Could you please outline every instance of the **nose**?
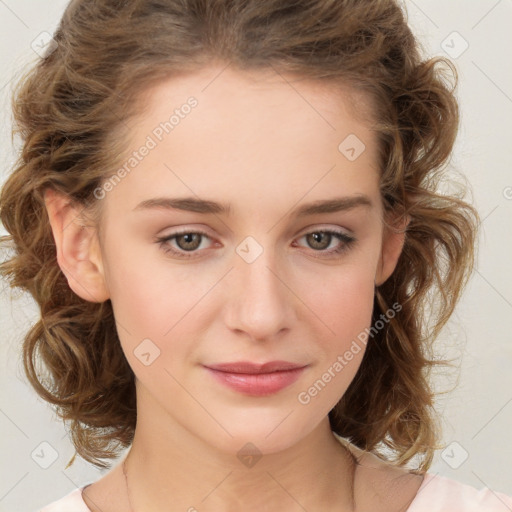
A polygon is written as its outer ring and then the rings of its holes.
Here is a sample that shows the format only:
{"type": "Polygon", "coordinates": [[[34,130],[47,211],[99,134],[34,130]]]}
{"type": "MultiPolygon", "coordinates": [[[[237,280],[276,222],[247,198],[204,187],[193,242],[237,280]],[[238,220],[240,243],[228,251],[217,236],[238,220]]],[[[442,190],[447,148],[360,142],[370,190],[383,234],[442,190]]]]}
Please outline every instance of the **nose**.
{"type": "Polygon", "coordinates": [[[255,261],[248,263],[236,255],[235,266],[225,284],[227,297],[225,315],[225,322],[228,327],[239,334],[244,333],[251,339],[258,341],[272,339],[290,329],[296,320],[295,305],[297,300],[292,292],[293,287],[287,272],[282,270],[283,265],[278,264],[271,251],[265,249],[255,261]]]}

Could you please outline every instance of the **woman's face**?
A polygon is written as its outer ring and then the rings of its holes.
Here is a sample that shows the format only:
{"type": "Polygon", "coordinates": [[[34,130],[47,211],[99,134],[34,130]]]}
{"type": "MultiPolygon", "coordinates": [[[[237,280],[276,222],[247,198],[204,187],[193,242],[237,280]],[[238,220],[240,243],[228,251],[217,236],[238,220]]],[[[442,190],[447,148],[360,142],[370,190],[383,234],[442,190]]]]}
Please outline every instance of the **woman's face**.
{"type": "Polygon", "coordinates": [[[321,84],[287,81],[278,74],[262,73],[244,74],[227,69],[213,68],[170,80],[152,89],[147,110],[129,125],[131,145],[124,168],[94,193],[103,206],[101,249],[105,283],[112,303],[122,347],[137,379],[139,413],[153,417],[156,430],[168,423],[226,451],[237,451],[249,441],[265,454],[288,447],[314,430],[343,395],[357,371],[365,351],[362,334],[370,326],[375,283],[385,279],[393,261],[381,258],[385,245],[378,177],[376,135],[352,116],[348,98],[321,84]],[[301,369],[273,373],[246,375],[248,368],[232,367],[228,372],[211,369],[218,364],[248,362],[257,365],[275,361],[286,362],[301,369]]]}

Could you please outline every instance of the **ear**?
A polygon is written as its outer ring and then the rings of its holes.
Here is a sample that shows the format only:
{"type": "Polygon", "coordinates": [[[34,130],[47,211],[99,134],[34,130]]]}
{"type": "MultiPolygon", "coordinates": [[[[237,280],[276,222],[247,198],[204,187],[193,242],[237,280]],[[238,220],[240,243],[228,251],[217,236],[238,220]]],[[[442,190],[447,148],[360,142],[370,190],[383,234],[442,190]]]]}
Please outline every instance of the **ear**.
{"type": "Polygon", "coordinates": [[[103,302],[110,297],[105,279],[99,242],[96,229],[92,226],[84,226],[84,217],[78,209],[72,205],[70,198],[52,189],[46,189],[44,196],[45,204],[57,250],[57,259],[59,266],[66,277],[70,287],[78,296],[90,302],[103,302]]]}
{"type": "Polygon", "coordinates": [[[392,225],[385,224],[381,249],[381,253],[375,278],[375,285],[380,286],[390,277],[395,269],[404,245],[406,233],[406,229],[410,221],[410,217],[404,216],[399,220],[395,220],[392,225]]]}

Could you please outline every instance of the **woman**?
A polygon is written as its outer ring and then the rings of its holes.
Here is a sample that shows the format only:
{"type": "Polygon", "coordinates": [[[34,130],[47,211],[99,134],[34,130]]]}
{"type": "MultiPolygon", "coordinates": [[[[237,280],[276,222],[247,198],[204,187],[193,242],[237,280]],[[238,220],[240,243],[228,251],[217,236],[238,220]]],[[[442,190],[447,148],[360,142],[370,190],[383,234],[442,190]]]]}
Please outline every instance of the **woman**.
{"type": "Polygon", "coordinates": [[[68,5],[48,56],[25,78],[16,95],[15,116],[25,144],[17,166],[1,192],[1,217],[17,252],[0,267],[12,284],[30,291],[41,307],[41,319],[26,336],[23,359],[30,383],[70,423],[77,454],[101,468],[128,446],[129,455],[102,478],[44,508],[43,512],[70,511],[252,510],[365,511],[505,510],[512,502],[505,494],[482,491],[427,473],[439,438],[428,375],[431,343],[452,312],[472,269],[477,216],[470,204],[435,191],[456,136],[459,109],[442,72],[455,70],[443,59],[422,60],[400,6],[393,1],[284,2],[254,1],[77,0],[68,5]],[[37,370],[39,360],[46,364],[49,380],[37,370]],[[416,470],[405,466],[417,456],[422,460],[416,470]],[[426,309],[431,296],[437,297],[438,308],[426,309]]]}

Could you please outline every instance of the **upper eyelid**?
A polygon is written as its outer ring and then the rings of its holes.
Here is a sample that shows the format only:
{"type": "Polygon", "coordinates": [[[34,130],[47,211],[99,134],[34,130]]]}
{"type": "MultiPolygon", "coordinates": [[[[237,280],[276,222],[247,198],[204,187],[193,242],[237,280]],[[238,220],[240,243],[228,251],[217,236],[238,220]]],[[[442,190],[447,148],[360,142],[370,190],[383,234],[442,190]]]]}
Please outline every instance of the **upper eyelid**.
{"type": "Polygon", "coordinates": [[[346,228],[340,226],[324,225],[312,225],[300,231],[300,234],[297,236],[303,236],[310,233],[317,232],[328,231],[335,232],[339,232],[344,234],[348,236],[352,236],[352,231],[346,228]]]}
{"type": "MultiPolygon", "coordinates": [[[[354,233],[350,229],[338,226],[326,225],[319,224],[315,224],[302,229],[297,236],[303,236],[310,233],[323,231],[327,231],[342,232],[348,236],[350,236],[354,233]]],[[[216,238],[215,236],[210,234],[208,229],[200,227],[198,228],[191,227],[189,228],[175,228],[178,230],[171,233],[164,235],[159,236],[159,238],[166,238],[175,236],[183,234],[192,234],[196,233],[205,235],[211,238],[216,238]]]]}
{"type": "MultiPolygon", "coordinates": [[[[324,226],[320,225],[321,226],[311,226],[300,231],[300,233],[293,239],[295,240],[312,233],[327,232],[343,236],[344,235],[350,238],[353,238],[353,234],[345,228],[324,226]]],[[[209,238],[215,245],[216,241],[216,238],[210,235],[206,229],[200,228],[191,229],[185,228],[169,234],[157,237],[159,241],[167,239],[169,241],[186,234],[198,234],[201,236],[209,238]]],[[[192,251],[196,253],[200,251],[192,251]]]]}

